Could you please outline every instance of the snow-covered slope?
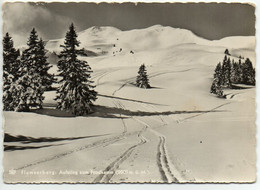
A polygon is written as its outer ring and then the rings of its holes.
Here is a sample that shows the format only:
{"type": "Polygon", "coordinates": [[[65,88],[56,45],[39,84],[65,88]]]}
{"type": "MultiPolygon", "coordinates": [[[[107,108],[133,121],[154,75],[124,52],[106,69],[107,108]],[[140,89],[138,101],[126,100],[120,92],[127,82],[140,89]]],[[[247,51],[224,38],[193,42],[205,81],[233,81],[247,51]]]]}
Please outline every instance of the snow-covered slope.
{"type": "Polygon", "coordinates": [[[119,40],[118,44],[122,46],[123,47],[131,49],[140,51],[141,50],[166,48],[175,45],[180,44],[193,43],[197,43],[197,44],[208,41],[198,37],[188,30],[176,28],[169,27],[165,27],[158,25],[156,25],[145,29],[139,29],[127,31],[123,32],[118,35],[119,40]]]}
{"type": "Polygon", "coordinates": [[[254,36],[233,36],[229,37],[226,37],[219,40],[215,40],[210,42],[209,45],[217,46],[221,46],[229,48],[234,48],[239,49],[237,48],[243,49],[247,49],[254,50],[255,48],[256,40],[254,36]]]}
{"type": "MultiPolygon", "coordinates": [[[[239,48],[254,49],[255,45],[255,37],[250,36],[248,37],[241,36],[233,37],[227,37],[220,40],[211,41],[201,38],[197,36],[189,30],[177,28],[173,28],[168,26],[155,25],[144,29],[137,29],[126,31],[122,31],[116,28],[108,26],[104,27],[99,27],[95,26],[87,29],[78,33],[78,38],[81,44],[80,46],[92,51],[102,54],[114,54],[132,51],[144,51],[152,49],[157,49],[166,48],[177,45],[182,44],[188,44],[188,43],[204,45],[217,46],[229,48],[239,48]]],[[[56,40],[48,40],[46,47],[49,51],[60,51],[60,45],[64,43],[64,39],[58,39],[56,40]]]]}
{"type": "MultiPolygon", "coordinates": [[[[95,112],[87,117],[70,117],[62,111],[55,110],[55,91],[45,92],[44,109],[34,113],[5,112],[5,132],[15,137],[23,136],[49,140],[57,139],[53,142],[29,143],[24,151],[18,150],[27,146],[20,142],[5,143],[6,147],[18,147],[13,151],[5,151],[4,164],[4,178],[6,182],[58,182],[62,181],[90,183],[103,182],[99,179],[108,179],[108,183],[131,182],[171,182],[171,176],[175,176],[179,182],[254,182],[256,174],[255,128],[255,88],[224,90],[228,98],[224,99],[218,98],[209,92],[212,83],[214,70],[217,63],[223,60],[225,48],[229,48],[231,54],[230,58],[237,61],[239,55],[250,58],[255,65],[255,50],[250,48],[254,47],[254,37],[231,37],[216,41],[210,41],[198,37],[188,30],[177,29],[157,25],[149,28],[127,31],[123,31],[110,27],[93,27],[79,33],[79,38],[82,47],[98,53],[107,52],[101,56],[83,57],[90,65],[93,71],[91,76],[99,95],[95,105],[95,112]],[[114,172],[119,171],[139,172],[144,171],[144,175],[127,174],[110,176],[94,174],[85,175],[58,175],[60,171],[105,171],[114,172]],[[147,89],[136,88],[133,84],[136,78],[139,66],[144,63],[147,67],[147,71],[152,89],[147,89]],[[29,171],[55,171],[55,175],[39,175],[29,176],[18,173],[22,167],[29,171]],[[9,169],[18,169],[16,176],[9,174],[9,169]]],[[[49,41],[46,48],[50,51],[59,51],[59,45],[63,43],[63,39],[49,41]]],[[[58,67],[54,66],[50,69],[54,74],[58,67]]]]}

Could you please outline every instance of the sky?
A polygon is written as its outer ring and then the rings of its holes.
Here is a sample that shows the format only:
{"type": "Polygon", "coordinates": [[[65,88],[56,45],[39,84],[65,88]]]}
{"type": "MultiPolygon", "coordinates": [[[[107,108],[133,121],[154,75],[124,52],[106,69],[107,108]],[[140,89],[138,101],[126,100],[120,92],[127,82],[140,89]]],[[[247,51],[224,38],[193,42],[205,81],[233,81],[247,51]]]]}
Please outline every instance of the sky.
{"type": "Polygon", "coordinates": [[[72,22],[76,25],[77,31],[81,31],[93,26],[112,26],[122,30],[127,30],[143,28],[158,24],[165,26],[170,26],[176,28],[182,28],[190,30],[197,35],[206,39],[215,40],[230,36],[244,36],[255,35],[255,8],[249,4],[231,3],[232,4],[224,3],[138,3],[137,5],[133,3],[113,3],[115,4],[102,3],[98,4],[94,3],[63,3],[59,2],[53,3],[6,3],[2,5],[3,15],[3,33],[9,32],[13,38],[15,45],[20,45],[25,44],[28,38],[30,32],[34,26],[43,40],[63,38],[69,26],[72,22]]]}

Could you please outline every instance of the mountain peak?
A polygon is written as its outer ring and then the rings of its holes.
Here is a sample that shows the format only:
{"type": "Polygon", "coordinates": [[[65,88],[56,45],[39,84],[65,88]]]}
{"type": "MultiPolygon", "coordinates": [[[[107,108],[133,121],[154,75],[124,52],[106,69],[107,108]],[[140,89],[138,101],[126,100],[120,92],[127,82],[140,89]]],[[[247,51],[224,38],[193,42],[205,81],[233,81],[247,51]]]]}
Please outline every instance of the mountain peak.
{"type": "Polygon", "coordinates": [[[116,32],[121,31],[120,29],[110,26],[93,26],[84,31],[88,31],[93,33],[97,33],[107,31],[111,31],[116,32]]]}
{"type": "MultiPolygon", "coordinates": [[[[94,51],[101,49],[105,51],[120,51],[120,48],[124,50],[146,51],[150,49],[156,49],[169,48],[169,47],[181,44],[193,44],[221,46],[231,48],[237,47],[241,48],[246,47],[244,48],[254,47],[254,37],[251,38],[247,37],[232,37],[225,39],[221,40],[211,41],[199,37],[190,30],[178,28],[174,28],[170,26],[155,25],[147,28],[122,31],[121,30],[111,26],[93,26],[89,28],[78,33],[78,38],[81,43],[81,47],[84,47],[94,51]],[[243,43],[240,43],[241,39],[243,39],[243,43]]],[[[64,39],[57,40],[51,40],[47,43],[46,47],[50,49],[55,50],[59,49],[61,43],[63,43],[64,39]]]]}

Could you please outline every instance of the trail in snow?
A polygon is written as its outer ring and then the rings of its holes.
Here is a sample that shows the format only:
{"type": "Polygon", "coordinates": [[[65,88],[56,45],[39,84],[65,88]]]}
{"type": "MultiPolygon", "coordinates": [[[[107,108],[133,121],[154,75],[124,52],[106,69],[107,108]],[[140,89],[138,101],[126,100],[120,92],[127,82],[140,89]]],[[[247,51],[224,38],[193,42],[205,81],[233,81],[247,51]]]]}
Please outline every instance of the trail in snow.
{"type": "Polygon", "coordinates": [[[101,79],[108,74],[109,74],[109,72],[105,72],[105,73],[98,77],[97,79],[96,86],[98,86],[101,79]]]}
{"type": "Polygon", "coordinates": [[[98,176],[94,179],[93,183],[109,183],[112,177],[114,176],[115,172],[126,159],[129,158],[132,153],[137,147],[142,145],[146,143],[147,141],[145,137],[141,134],[146,130],[146,127],[144,127],[138,134],[140,141],[138,144],[136,144],[129,148],[114,161],[106,167],[106,168],[103,172],[103,173],[98,176]]]}
{"type": "Polygon", "coordinates": [[[96,82],[96,86],[98,86],[100,84],[100,80],[104,77],[107,76],[107,75],[117,71],[121,69],[109,69],[111,70],[107,70],[103,72],[101,72],[101,74],[96,75],[93,77],[91,78],[93,79],[97,78],[96,82]]]}
{"type": "Polygon", "coordinates": [[[44,163],[50,161],[57,159],[59,159],[66,156],[79,151],[95,148],[102,146],[107,146],[116,142],[122,140],[126,137],[138,134],[140,132],[138,131],[133,131],[135,132],[130,132],[126,133],[124,132],[119,135],[113,137],[100,140],[84,146],[81,146],[77,148],[52,156],[45,158],[42,159],[25,165],[17,168],[14,170],[20,170],[26,168],[44,163]]]}
{"type": "MultiPolygon", "coordinates": [[[[124,153],[120,155],[117,159],[107,166],[103,173],[98,176],[94,179],[93,183],[109,183],[112,177],[114,176],[115,172],[126,159],[129,158],[133,151],[138,147],[146,143],[147,141],[147,140],[142,134],[147,128],[149,126],[145,125],[144,126],[138,133],[138,137],[140,140],[140,142],[127,149],[124,153]]],[[[114,105],[118,108],[119,108],[126,109],[120,101],[113,101],[114,105]]],[[[127,130],[127,128],[121,113],[120,115],[124,128],[124,134],[127,130]]],[[[121,88],[112,93],[113,96],[117,91],[119,91],[121,88]]]]}
{"type": "MultiPolygon", "coordinates": [[[[123,117],[122,118],[122,114],[120,112],[120,117],[123,125],[124,131],[123,129],[123,134],[127,132],[127,127],[123,117]]],[[[113,100],[113,104],[118,108],[120,108],[119,104],[118,106],[119,103],[113,100]]]]}
{"type": "MultiPolygon", "coordinates": [[[[174,175],[171,168],[170,169],[170,165],[173,165],[170,160],[170,159],[166,150],[165,136],[164,136],[158,132],[153,130],[150,125],[143,121],[138,118],[131,116],[132,119],[143,125],[144,125],[144,127],[152,131],[158,138],[159,136],[159,142],[157,156],[157,161],[159,169],[160,175],[161,173],[162,179],[163,181],[169,183],[183,181],[183,180],[176,168],[174,171],[174,175]],[[177,178],[176,176],[178,176],[178,180],[177,178]]],[[[119,106],[123,109],[125,109],[124,105],[123,104],[119,102],[119,106]]],[[[164,121],[163,124],[160,126],[165,126],[165,125],[164,121]]]]}
{"type": "Polygon", "coordinates": [[[94,72],[91,78],[94,79],[95,79],[107,73],[107,71],[96,71],[98,72],[94,72]]]}
{"type": "Polygon", "coordinates": [[[227,102],[229,103],[225,103],[213,108],[212,109],[198,114],[188,117],[184,118],[185,119],[178,120],[177,124],[178,123],[180,123],[184,121],[188,120],[192,118],[198,117],[198,116],[212,112],[218,109],[219,108],[229,104],[231,104],[231,102],[227,102]]]}
{"type": "MultiPolygon", "coordinates": [[[[166,137],[160,133],[154,130],[150,125],[136,117],[132,116],[131,117],[132,119],[143,125],[149,130],[157,137],[159,138],[159,142],[157,152],[157,162],[159,170],[159,172],[161,175],[163,182],[170,183],[179,183],[184,182],[191,181],[191,180],[185,178],[181,173],[175,166],[175,164],[171,162],[171,160],[167,151],[166,144],[166,137]]],[[[163,118],[159,118],[161,119],[160,121],[161,125],[158,127],[162,127],[167,125],[163,118]]],[[[121,102],[120,104],[121,108],[124,109],[126,109],[125,108],[121,102]]],[[[192,181],[195,181],[194,178],[192,181]]]]}
{"type": "MultiPolygon", "coordinates": [[[[166,143],[166,137],[154,130],[146,123],[138,118],[134,116],[131,116],[132,119],[138,122],[143,125],[154,133],[159,139],[158,149],[157,154],[157,162],[158,166],[163,182],[170,183],[174,183],[172,182],[178,183],[186,181],[190,181],[188,179],[184,179],[185,177],[175,166],[171,161],[171,160],[167,152],[166,143]]],[[[181,120],[178,122],[182,122],[184,121],[213,111],[225,105],[229,104],[231,103],[225,103],[203,113],[202,113],[188,117],[181,120]]],[[[114,95],[128,84],[132,82],[133,78],[129,79],[122,85],[111,94],[114,95]]],[[[151,75],[149,76],[154,77],[169,73],[173,73],[171,72],[158,72],[151,75]]],[[[159,121],[162,125],[160,126],[164,126],[168,124],[167,123],[162,117],[163,116],[158,116],[160,117],[160,121],[159,121]]],[[[155,108],[151,106],[149,108],[142,103],[138,102],[134,102],[150,110],[151,108],[154,112],[155,108]]],[[[120,101],[117,102],[117,107],[119,107],[123,109],[126,109],[120,101]]],[[[185,72],[190,70],[192,69],[185,69],[187,70],[179,71],[180,72],[185,72]]],[[[193,183],[196,179],[192,179],[193,183]]]]}
{"type": "MultiPolygon", "coordinates": [[[[175,73],[182,72],[186,72],[194,69],[193,67],[192,69],[188,69],[177,71],[171,71],[155,72],[148,75],[148,78],[151,78],[166,74],[175,73]]],[[[126,79],[122,85],[112,93],[113,96],[119,91],[127,85],[135,82],[136,77],[132,77],[127,79],[126,79]]]]}
{"type": "MultiPolygon", "coordinates": [[[[153,105],[147,105],[142,103],[136,102],[137,103],[143,107],[148,111],[158,113],[160,113],[155,109],[153,105]]],[[[157,119],[153,117],[151,118],[154,120],[158,122],[164,124],[162,125],[167,125],[168,124],[164,118],[159,114],[158,115],[159,119],[157,119]]]]}
{"type": "Polygon", "coordinates": [[[160,140],[158,146],[157,161],[160,172],[162,176],[162,180],[165,182],[170,183],[175,182],[179,182],[174,175],[173,175],[169,165],[169,161],[168,154],[166,152],[165,137],[161,136],[159,138],[160,140]]]}
{"type": "MultiPolygon", "coordinates": [[[[172,174],[170,166],[169,167],[170,160],[166,151],[165,138],[163,135],[151,129],[151,128],[148,124],[133,116],[131,116],[132,119],[145,126],[145,128],[149,128],[149,130],[152,130],[154,134],[156,134],[159,138],[160,139],[158,147],[157,157],[157,161],[159,169],[160,175],[161,173],[162,179],[163,181],[169,183],[176,182],[180,181],[172,174]]],[[[126,82],[119,88],[112,93],[112,95],[114,95],[125,86],[128,82],[126,82]]],[[[98,179],[94,180],[94,182],[102,182],[103,177],[103,173],[98,179]]],[[[125,109],[125,108],[122,103],[118,101],[118,105],[120,108],[125,109]]],[[[161,120],[163,123],[163,125],[165,125],[165,121],[161,118],[161,120]]],[[[108,181],[103,181],[105,182],[109,182],[109,180],[113,177],[111,176],[108,181]]],[[[127,151],[131,151],[131,147],[130,149],[127,151]]],[[[131,153],[127,156],[128,157],[129,157],[131,153]]],[[[127,153],[126,151],[124,154],[127,153]]],[[[110,166],[107,167],[110,168],[110,166]]],[[[119,166],[118,164],[118,166],[117,169],[119,166]]]]}

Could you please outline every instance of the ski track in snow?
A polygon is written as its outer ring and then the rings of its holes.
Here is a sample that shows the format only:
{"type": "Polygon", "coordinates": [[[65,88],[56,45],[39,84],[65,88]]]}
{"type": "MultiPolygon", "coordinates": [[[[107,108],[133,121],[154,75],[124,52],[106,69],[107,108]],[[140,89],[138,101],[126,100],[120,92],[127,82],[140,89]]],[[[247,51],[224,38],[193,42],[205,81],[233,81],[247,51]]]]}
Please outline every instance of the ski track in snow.
{"type": "MultiPolygon", "coordinates": [[[[150,78],[151,78],[166,74],[175,73],[182,72],[186,72],[194,69],[193,67],[192,69],[188,69],[177,71],[170,71],[156,72],[152,73],[147,77],[150,78]]],[[[126,79],[122,85],[112,93],[113,96],[119,91],[127,85],[131,83],[134,83],[135,79],[136,79],[136,77],[133,77],[126,79]]]]}
{"type": "MultiPolygon", "coordinates": [[[[120,116],[124,129],[123,134],[127,132],[127,127],[123,117],[122,118],[122,114],[120,112],[120,116]]],[[[113,100],[113,104],[118,108],[120,108],[119,101],[115,102],[117,101],[113,100]]]]}
{"type": "MultiPolygon", "coordinates": [[[[161,176],[163,182],[170,183],[179,183],[184,182],[189,180],[184,178],[186,177],[179,171],[177,169],[173,163],[172,163],[170,158],[167,152],[166,145],[166,137],[154,130],[148,124],[133,116],[131,116],[131,118],[138,122],[142,124],[147,128],[152,131],[155,135],[159,137],[158,151],[157,154],[157,162],[161,176]]],[[[192,118],[197,117],[201,115],[206,114],[219,108],[226,105],[230,104],[230,102],[228,103],[222,104],[214,108],[205,113],[197,114],[183,119],[178,122],[179,123],[192,118]]],[[[135,102],[149,110],[156,111],[155,107],[150,105],[148,107],[142,103],[135,102]]],[[[113,96],[114,95],[126,85],[132,81],[129,80],[126,82],[119,88],[113,92],[113,96]]],[[[160,127],[164,126],[168,124],[163,118],[162,116],[159,116],[160,120],[156,120],[158,121],[162,124],[160,127]]],[[[126,109],[120,101],[118,101],[117,108],[119,105],[122,109],[126,109]]],[[[162,72],[164,73],[157,73],[152,75],[152,77],[155,77],[166,73],[162,72]]],[[[184,70],[181,72],[184,72],[192,69],[187,69],[189,70],[184,70]]],[[[193,177],[192,181],[194,182],[195,180],[193,177]]],[[[172,72],[167,72],[170,73],[172,72]]]]}
{"type": "Polygon", "coordinates": [[[106,71],[97,71],[99,72],[95,72],[92,76],[91,78],[94,79],[99,77],[105,74],[106,73],[108,72],[106,71]]]}
{"type": "Polygon", "coordinates": [[[138,134],[140,141],[139,143],[134,145],[129,148],[114,161],[112,163],[107,166],[103,173],[98,176],[94,179],[93,183],[109,183],[112,177],[114,176],[115,172],[126,159],[129,158],[132,153],[137,147],[142,145],[146,143],[147,141],[145,137],[141,134],[146,130],[146,127],[144,127],[138,134]]]}
{"type": "MultiPolygon", "coordinates": [[[[164,136],[158,132],[153,130],[150,125],[143,121],[137,118],[138,117],[131,116],[132,119],[143,125],[144,125],[145,129],[147,129],[147,128],[153,132],[159,139],[159,142],[157,156],[157,162],[159,170],[159,172],[161,175],[163,182],[169,183],[173,183],[173,182],[177,183],[182,180],[179,173],[175,168],[175,170],[174,175],[171,168],[170,169],[170,165],[173,165],[170,160],[170,159],[166,150],[165,136],[164,136]],[[177,179],[176,177],[177,176],[181,179],[177,179]]],[[[127,81],[119,88],[112,93],[113,96],[127,84],[131,81],[127,81]]],[[[108,181],[102,181],[102,179],[100,175],[97,181],[95,178],[94,182],[109,182],[109,181],[113,176],[110,177],[108,181]]],[[[123,104],[119,101],[117,102],[117,106],[118,106],[123,109],[126,109],[123,104]]],[[[161,126],[165,126],[167,124],[164,119],[160,116],[160,117],[162,124],[161,126]]],[[[164,73],[156,73],[156,76],[159,76],[159,74],[166,74],[164,73]]],[[[128,157],[129,157],[131,153],[127,156],[128,157]]],[[[107,167],[110,168],[110,165],[107,167]]],[[[124,160],[127,159],[126,157],[124,160]]],[[[118,164],[117,169],[119,166],[118,164]]],[[[113,163],[110,164],[113,165],[113,163]]],[[[130,151],[131,147],[129,150],[130,151]]]]}
{"type": "Polygon", "coordinates": [[[132,81],[133,80],[129,80],[126,82],[117,89],[112,93],[113,96],[120,90],[132,81]]]}
{"type": "Polygon", "coordinates": [[[179,182],[178,179],[176,179],[172,173],[169,165],[169,161],[168,154],[166,152],[165,137],[161,136],[159,138],[160,140],[158,145],[157,162],[160,172],[162,176],[162,180],[165,182],[170,183],[175,182],[179,182]]]}
{"type": "MultiPolygon", "coordinates": [[[[138,135],[137,135],[140,140],[140,142],[134,145],[129,148],[114,161],[107,166],[103,173],[98,176],[94,179],[93,183],[109,183],[112,177],[114,176],[115,172],[126,159],[130,157],[133,151],[138,147],[146,143],[147,141],[147,140],[142,134],[147,128],[148,126],[145,124],[143,128],[138,132],[138,135]]],[[[125,109],[125,108],[121,102],[113,100],[114,105],[118,108],[125,109]]],[[[123,134],[127,132],[127,128],[121,113],[120,115],[123,125],[124,129],[123,134]]],[[[112,93],[113,97],[115,93],[124,87],[124,84],[122,87],[112,93]]],[[[144,124],[142,123],[141,123],[142,125],[144,124]]],[[[126,82],[125,85],[127,84],[126,82]]],[[[131,118],[133,118],[132,116],[131,118]]]]}
{"type": "MultiPolygon", "coordinates": [[[[161,175],[163,182],[171,183],[174,182],[176,183],[182,180],[183,179],[177,179],[177,176],[180,176],[179,171],[175,170],[174,173],[170,167],[170,165],[175,165],[173,164],[172,164],[170,159],[166,150],[166,145],[165,141],[166,137],[160,133],[154,130],[153,130],[151,126],[145,122],[135,117],[132,117],[134,120],[146,126],[155,136],[159,138],[159,143],[157,151],[157,162],[159,170],[159,172],[161,175]]],[[[160,126],[160,127],[164,126],[164,124],[160,126]]]]}
{"type": "Polygon", "coordinates": [[[231,104],[231,102],[227,102],[229,103],[225,103],[213,108],[212,109],[207,111],[203,113],[200,113],[189,117],[183,118],[185,119],[178,120],[177,124],[178,123],[182,123],[182,122],[196,117],[200,116],[204,114],[207,114],[213,111],[218,109],[219,108],[229,104],[231,104]]]}
{"type": "MultiPolygon", "coordinates": [[[[148,105],[143,103],[135,102],[136,104],[140,105],[148,111],[159,113],[155,108],[153,105],[148,105]]],[[[164,118],[166,116],[160,116],[162,115],[158,114],[159,119],[157,119],[153,117],[151,117],[152,119],[158,122],[163,124],[164,127],[164,125],[168,125],[168,124],[164,118]]]]}
{"type": "MultiPolygon", "coordinates": [[[[171,162],[171,161],[166,150],[166,145],[165,140],[167,138],[160,133],[152,129],[152,128],[150,125],[136,117],[132,116],[131,117],[132,119],[143,125],[144,125],[145,128],[153,132],[159,139],[158,149],[157,156],[157,162],[158,166],[163,182],[170,183],[177,183],[181,181],[184,181],[181,175],[174,166],[171,162]],[[174,170],[172,169],[170,168],[174,168],[174,170]],[[178,176],[178,180],[177,178],[178,176]]],[[[119,102],[118,106],[119,105],[122,109],[126,109],[125,108],[123,104],[119,102]]],[[[165,123],[163,119],[161,117],[162,125],[159,127],[165,126],[165,123]]]]}
{"type": "Polygon", "coordinates": [[[97,148],[101,146],[105,147],[119,141],[124,139],[129,136],[135,135],[139,133],[139,131],[132,131],[134,132],[124,133],[124,132],[119,135],[112,137],[100,140],[84,146],[81,146],[77,148],[52,156],[36,161],[25,165],[17,168],[14,170],[21,170],[30,167],[38,165],[53,160],[62,158],[71,154],[79,151],[86,150],[94,148],[97,148]]]}
{"type": "MultiPolygon", "coordinates": [[[[145,122],[134,116],[129,117],[146,127],[144,128],[149,130],[159,138],[159,141],[157,151],[157,164],[159,169],[159,173],[161,174],[162,181],[166,183],[178,183],[185,182],[189,181],[175,166],[172,162],[167,152],[166,143],[166,137],[160,133],[156,131],[150,126],[145,122]]],[[[109,183],[114,174],[114,171],[130,156],[134,149],[138,147],[138,144],[131,147],[121,155],[105,169],[106,174],[101,174],[92,182],[97,183],[109,183]]],[[[176,123],[179,123],[192,118],[197,117],[201,115],[206,114],[219,108],[230,103],[226,103],[218,106],[212,109],[205,113],[198,114],[182,119],[176,123]]],[[[123,88],[129,83],[133,82],[134,78],[130,78],[125,81],[119,88],[113,91],[112,96],[116,96],[114,95],[123,88]]],[[[138,102],[134,102],[139,105],[150,111],[155,111],[156,113],[156,108],[153,106],[138,102]]],[[[150,74],[150,78],[159,76],[165,74],[172,73],[178,71],[171,71],[167,72],[157,72],[150,74]]],[[[159,115],[159,119],[155,119],[161,124],[160,127],[168,125],[168,124],[163,117],[159,115]]],[[[119,99],[118,101],[112,101],[117,108],[126,109],[119,99]]],[[[125,124],[124,122],[121,113],[120,116],[125,128],[125,124]]],[[[188,69],[177,72],[185,72],[193,69],[188,69]]],[[[191,180],[194,182],[196,179],[191,180]]]]}
{"type": "MultiPolygon", "coordinates": [[[[103,62],[101,61],[107,57],[100,57],[94,58],[93,63],[100,63],[103,67],[95,66],[96,69],[91,78],[95,80],[96,86],[100,87],[107,83],[111,83],[113,90],[108,94],[111,96],[98,94],[98,96],[109,98],[109,103],[114,104],[115,108],[126,110],[131,112],[131,107],[129,102],[136,104],[136,109],[140,108],[155,114],[149,116],[140,116],[128,114],[124,114],[124,112],[114,113],[119,116],[117,122],[118,131],[110,136],[106,137],[100,137],[99,140],[95,139],[88,141],[77,141],[73,144],[74,148],[70,148],[69,146],[61,146],[60,152],[52,153],[52,155],[39,158],[24,164],[19,164],[15,170],[19,170],[31,167],[36,167],[41,164],[45,164],[47,162],[55,160],[58,162],[62,162],[65,157],[80,151],[86,151],[91,150],[95,151],[94,154],[102,154],[102,150],[110,151],[110,146],[112,147],[115,142],[124,141],[121,143],[117,143],[121,151],[117,151],[115,146],[114,148],[116,151],[111,154],[106,155],[110,161],[102,162],[103,164],[95,162],[93,167],[97,166],[104,169],[103,173],[92,179],[94,183],[114,183],[115,173],[118,168],[123,167],[127,168],[131,166],[125,163],[129,160],[134,160],[138,163],[132,168],[139,166],[143,168],[147,167],[152,162],[137,162],[138,161],[145,161],[148,159],[152,160],[153,167],[152,167],[157,176],[161,177],[161,181],[158,177],[155,182],[171,183],[194,182],[197,180],[189,178],[192,177],[184,169],[191,169],[189,168],[185,168],[185,160],[180,163],[176,157],[183,155],[178,155],[178,150],[172,149],[171,144],[169,144],[171,136],[167,134],[163,135],[166,132],[159,130],[167,127],[177,127],[180,123],[191,120],[214,111],[229,104],[232,104],[232,101],[222,104],[218,104],[208,107],[210,109],[200,113],[183,114],[179,120],[169,115],[160,114],[161,110],[159,106],[168,106],[159,104],[146,102],[137,100],[118,97],[115,96],[118,92],[126,87],[134,85],[136,77],[124,76],[118,80],[118,78],[123,70],[130,68],[132,69],[137,68],[139,63],[149,63],[149,60],[154,59],[150,63],[151,69],[155,72],[149,72],[148,78],[150,79],[161,76],[168,78],[162,75],[170,75],[173,73],[188,74],[188,71],[195,70],[199,72],[202,71],[201,66],[196,65],[196,63],[201,63],[205,60],[200,58],[197,61],[196,53],[194,54],[190,53],[186,61],[185,49],[188,48],[187,54],[192,51],[196,52],[196,48],[193,50],[189,43],[193,43],[196,44],[196,39],[194,43],[193,39],[186,41],[186,36],[183,40],[178,39],[178,35],[170,41],[175,43],[169,45],[169,41],[159,38],[157,39],[147,33],[148,41],[154,42],[162,40],[161,46],[159,43],[158,52],[158,62],[157,59],[157,49],[149,48],[150,42],[146,48],[146,42],[140,42],[139,47],[133,46],[137,49],[132,56],[134,60],[126,54],[126,61],[122,60],[128,65],[119,66],[118,64],[121,58],[125,58],[123,53],[118,60],[113,58],[112,54],[107,54],[108,61],[103,62]],[[152,149],[154,152],[149,152],[152,157],[145,157],[147,153],[145,149],[152,149]],[[107,76],[116,71],[119,71],[119,75],[111,76],[107,76]],[[183,47],[173,41],[179,40],[183,47]],[[108,66],[102,65],[104,63],[108,63],[108,66]],[[150,123],[149,119],[156,121],[150,123]],[[173,44],[177,48],[172,49],[173,44]],[[116,61],[110,67],[112,61],[116,61]],[[178,63],[175,68],[174,62],[178,63]],[[106,77],[110,80],[105,81],[106,77]],[[160,51],[165,52],[162,55],[160,51]],[[133,63],[133,66],[127,63],[133,63]],[[140,153],[142,149],[144,153],[140,153]],[[159,57],[163,55],[165,57],[159,57]],[[175,122],[171,122],[172,119],[175,122]],[[104,150],[103,147],[107,147],[104,150]],[[152,55],[154,52],[155,56],[152,55]],[[192,65],[188,64],[195,63],[192,65]]],[[[208,51],[207,45],[218,46],[225,48],[231,44],[233,45],[229,47],[235,51],[241,43],[243,46],[245,40],[249,40],[243,38],[242,43],[239,37],[236,44],[229,42],[234,42],[230,39],[225,39],[217,41],[211,44],[207,44],[208,41],[204,43],[204,41],[197,44],[205,47],[198,49],[198,53],[203,50],[203,52],[215,53],[215,55],[222,54],[216,50],[208,51]]],[[[115,37],[116,36],[106,34],[99,36],[97,32],[92,35],[97,38],[101,38],[100,42],[91,43],[90,47],[98,44],[106,48],[106,45],[112,46],[115,43],[111,36],[115,37]],[[102,37],[104,41],[107,37],[110,40],[102,42],[102,37]]],[[[117,37],[120,36],[120,41],[115,42],[117,48],[121,46],[126,52],[132,49],[132,41],[136,41],[131,38],[125,39],[129,35],[120,35],[116,34],[117,37]],[[129,46],[122,46],[125,43],[131,45],[129,46]]],[[[186,162],[189,164],[196,163],[196,154],[199,153],[204,153],[199,150],[195,154],[188,152],[185,156],[191,157],[194,162],[186,162]]],[[[228,94],[228,98],[232,99],[242,93],[236,93],[232,94],[228,94]]],[[[220,171],[220,175],[226,175],[225,170],[220,171]]],[[[198,165],[203,164],[204,160],[202,158],[198,165]]],[[[108,48],[108,53],[116,50],[108,48]]],[[[135,36],[135,30],[133,30],[131,36],[135,36]]],[[[85,41],[84,45],[90,43],[82,39],[83,43],[85,41]]],[[[155,30],[157,34],[161,27],[155,30]]],[[[213,168],[203,168],[211,171],[213,168]]],[[[237,54],[239,54],[240,49],[237,49],[237,54]]],[[[209,150],[214,152],[214,147],[209,150]]],[[[84,39],[90,39],[83,35],[84,39]]],[[[226,163],[222,161],[219,165],[226,163]]],[[[204,175],[207,177],[207,171],[204,175]]],[[[213,65],[208,64],[206,67],[213,65]]],[[[202,149],[202,151],[207,150],[209,149],[202,149]]],[[[201,56],[207,55],[203,53],[201,56]]],[[[216,58],[212,57],[212,61],[216,58]]],[[[141,95],[138,99],[142,99],[141,95]]],[[[234,168],[238,167],[234,164],[234,168]]],[[[220,166],[216,169],[220,170],[220,166]]],[[[184,32],[181,29],[181,34],[184,32]]],[[[236,54],[231,56],[236,57],[236,54]]],[[[110,89],[111,86],[106,86],[110,89]]],[[[249,161],[245,159],[244,162],[249,161]]],[[[176,31],[180,31],[178,28],[176,31]]],[[[209,164],[206,161],[205,164],[209,164]]]]}
{"type": "MultiPolygon", "coordinates": [[[[60,159],[75,152],[95,148],[97,148],[101,146],[106,147],[114,143],[122,140],[133,135],[137,135],[140,141],[136,144],[132,146],[118,156],[116,160],[115,160],[107,166],[103,173],[98,176],[94,179],[93,183],[109,183],[113,176],[115,172],[125,160],[129,158],[134,150],[145,143],[149,142],[143,135],[144,130],[150,130],[159,140],[156,157],[157,159],[158,170],[161,175],[162,181],[166,183],[178,183],[184,181],[184,177],[176,168],[172,162],[167,152],[166,143],[166,137],[160,133],[156,131],[148,124],[135,116],[128,117],[144,126],[140,131],[128,132],[126,124],[121,113],[120,115],[121,119],[123,128],[123,132],[116,136],[108,138],[103,139],[74,149],[49,157],[27,164],[15,169],[19,170],[30,167],[50,161],[57,159],[60,159]]],[[[117,71],[117,70],[110,71],[102,71],[96,74],[93,78],[97,78],[97,85],[99,85],[101,79],[112,72],[117,71]]],[[[230,103],[225,103],[214,108],[205,113],[194,115],[180,120],[180,122],[208,113],[230,103]]],[[[128,84],[133,82],[134,77],[126,81],[117,89],[113,91],[112,96],[113,96],[128,84]]],[[[176,72],[184,72],[192,69],[185,69],[187,70],[179,71],[157,72],[151,74],[150,78],[158,76],[165,74],[176,72]]],[[[146,103],[134,102],[139,105],[150,111],[155,111],[156,113],[156,108],[154,106],[145,104],[146,103]]],[[[160,123],[160,127],[164,126],[168,124],[163,117],[159,115],[159,119],[152,117],[152,118],[160,123]]],[[[118,108],[126,109],[124,105],[118,100],[113,100],[114,105],[118,108]]]]}
{"type": "Polygon", "coordinates": [[[97,80],[96,84],[97,82],[96,86],[98,86],[100,84],[100,80],[105,76],[110,73],[108,72],[104,72],[102,75],[97,78],[97,80]]]}
{"type": "Polygon", "coordinates": [[[100,80],[104,77],[107,76],[107,75],[117,71],[121,69],[115,69],[111,70],[107,70],[102,72],[101,70],[101,74],[96,75],[93,77],[91,78],[93,79],[97,78],[96,82],[96,86],[98,86],[100,84],[100,80]]]}

